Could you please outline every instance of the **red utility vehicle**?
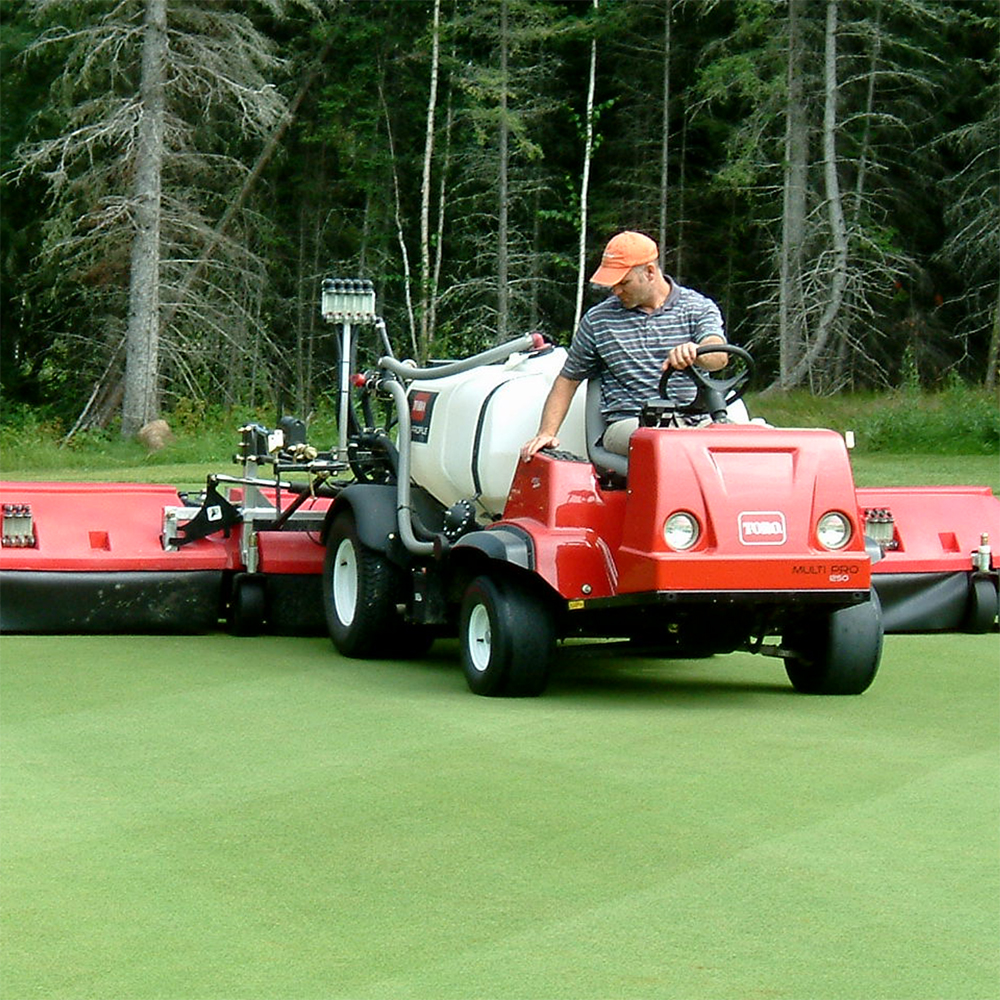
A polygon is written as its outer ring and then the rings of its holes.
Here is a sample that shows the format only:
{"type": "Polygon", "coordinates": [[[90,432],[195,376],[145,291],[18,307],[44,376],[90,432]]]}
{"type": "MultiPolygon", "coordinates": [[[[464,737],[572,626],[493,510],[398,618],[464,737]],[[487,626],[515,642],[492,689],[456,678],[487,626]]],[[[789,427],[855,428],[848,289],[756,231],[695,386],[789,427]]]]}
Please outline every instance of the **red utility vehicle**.
{"type": "Polygon", "coordinates": [[[4,632],[198,631],[226,621],[236,634],[328,631],[339,650],[348,656],[382,658],[421,655],[439,635],[457,633],[468,686],[483,695],[534,695],[544,690],[559,640],[619,638],[621,655],[701,656],[741,649],[780,658],[795,689],[808,693],[857,694],[868,688],[878,669],[884,631],[990,630],[997,617],[998,576],[988,541],[1000,534],[1000,501],[983,487],[855,489],[845,440],[831,430],[776,429],[749,418],[740,398],[753,366],[748,353],[733,345],[707,347],[733,355],[730,377],[712,377],[695,368],[671,375],[696,381],[695,409],[713,417],[706,427],[679,427],[666,400],[649,400],[626,458],[603,449],[598,385],[578,394],[561,431],[562,448],[519,462],[518,447],[534,433],[547,391],[566,355],[534,334],[460,361],[419,367],[394,357],[369,282],[326,279],[321,312],[341,328],[339,442],[323,453],[308,444],[303,423],[284,417],[274,431],[252,424],[241,429],[241,476],[212,475],[200,496],[176,496],[164,486],[1,483],[0,626],[4,632]],[[356,371],[354,328],[374,323],[386,351],[366,373],[356,371]]]}
{"type": "MultiPolygon", "coordinates": [[[[354,656],[390,656],[404,628],[410,637],[457,621],[463,667],[469,687],[479,694],[537,695],[546,685],[557,640],[570,637],[628,638],[633,650],[667,656],[705,655],[743,649],[780,657],[795,688],[812,693],[861,693],[877,672],[882,642],[881,613],[844,440],[829,430],[787,430],[729,422],[728,412],[749,376],[749,367],[734,378],[710,378],[693,368],[677,374],[695,379],[699,396],[689,409],[713,414],[715,422],[699,429],[668,426],[675,411],[662,399],[649,402],[627,458],[604,451],[596,391],[588,392],[585,453],[543,452],[516,466],[502,513],[484,524],[477,522],[473,499],[459,499],[447,508],[410,483],[401,459],[397,484],[350,486],[333,502],[324,570],[325,600],[331,635],[341,651],[354,656]],[[410,517],[418,494],[423,504],[417,530],[410,517]]],[[[397,396],[400,441],[433,449],[439,401],[430,385],[455,376],[448,366],[414,371],[409,399],[398,379],[408,374],[404,365],[384,360],[385,378],[372,384],[397,396]],[[422,402],[420,433],[414,438],[410,402],[417,393],[422,402]]],[[[517,442],[529,437],[538,413],[511,416],[517,442]]],[[[734,354],[750,362],[740,347],[701,347],[734,354]]],[[[540,360],[553,349],[542,345],[534,353],[540,360]]]]}

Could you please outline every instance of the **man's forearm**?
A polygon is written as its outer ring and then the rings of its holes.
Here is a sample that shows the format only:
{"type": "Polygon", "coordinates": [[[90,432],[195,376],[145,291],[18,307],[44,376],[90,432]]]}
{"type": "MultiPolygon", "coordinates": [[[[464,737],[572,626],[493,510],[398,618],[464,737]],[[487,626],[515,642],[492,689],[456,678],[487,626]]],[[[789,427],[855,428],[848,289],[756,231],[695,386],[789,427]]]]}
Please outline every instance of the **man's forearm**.
{"type": "Polygon", "coordinates": [[[556,436],[568,411],[579,383],[559,374],[554,382],[544,405],[539,425],[538,435],[556,436]]]}
{"type": "MultiPolygon", "coordinates": [[[[711,371],[718,370],[726,366],[729,360],[729,354],[720,351],[699,356],[696,362],[698,366],[711,371]]],[[[698,347],[714,344],[714,343],[723,344],[726,342],[722,337],[711,335],[704,338],[698,343],[698,347]]]]}

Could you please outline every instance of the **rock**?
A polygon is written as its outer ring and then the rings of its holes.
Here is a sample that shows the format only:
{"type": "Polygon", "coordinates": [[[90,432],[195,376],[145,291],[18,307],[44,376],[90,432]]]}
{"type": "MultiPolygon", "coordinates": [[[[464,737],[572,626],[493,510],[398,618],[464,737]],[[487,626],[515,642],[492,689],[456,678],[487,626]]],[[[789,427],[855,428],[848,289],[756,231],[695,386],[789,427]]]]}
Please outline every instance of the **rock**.
{"type": "Polygon", "coordinates": [[[138,440],[152,452],[158,451],[174,440],[174,436],[167,422],[161,418],[147,423],[141,427],[136,436],[138,440]]]}

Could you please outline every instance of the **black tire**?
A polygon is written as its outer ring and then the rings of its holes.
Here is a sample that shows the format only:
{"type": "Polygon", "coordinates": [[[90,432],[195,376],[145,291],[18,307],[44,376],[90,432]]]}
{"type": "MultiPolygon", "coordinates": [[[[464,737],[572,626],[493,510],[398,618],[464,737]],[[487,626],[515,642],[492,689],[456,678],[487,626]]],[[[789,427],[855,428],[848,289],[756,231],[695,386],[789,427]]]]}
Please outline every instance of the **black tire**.
{"type": "Polygon", "coordinates": [[[391,653],[401,622],[395,606],[401,590],[401,572],[384,555],[363,545],[359,539],[353,513],[345,509],[335,517],[329,532],[323,570],[323,601],[329,633],[338,650],[346,656],[358,658],[373,658],[391,653]]]}
{"type": "Polygon", "coordinates": [[[487,696],[538,696],[547,686],[556,641],[554,617],[546,601],[523,586],[507,578],[480,576],[470,583],[463,598],[460,616],[459,635],[462,665],[470,691],[487,696]]]}
{"type": "Polygon", "coordinates": [[[876,675],[881,655],[883,636],[881,606],[874,588],[869,601],[817,617],[790,630],[784,637],[783,645],[794,653],[785,660],[786,672],[794,688],[801,693],[829,695],[857,695],[868,689],[876,675]]]}
{"type": "Polygon", "coordinates": [[[971,576],[968,601],[962,627],[963,632],[981,634],[991,631],[998,615],[998,593],[997,588],[988,576],[971,576]]]}
{"type": "Polygon", "coordinates": [[[258,636],[263,631],[267,605],[265,577],[241,572],[234,577],[230,606],[230,631],[232,635],[242,637],[258,636]]]}

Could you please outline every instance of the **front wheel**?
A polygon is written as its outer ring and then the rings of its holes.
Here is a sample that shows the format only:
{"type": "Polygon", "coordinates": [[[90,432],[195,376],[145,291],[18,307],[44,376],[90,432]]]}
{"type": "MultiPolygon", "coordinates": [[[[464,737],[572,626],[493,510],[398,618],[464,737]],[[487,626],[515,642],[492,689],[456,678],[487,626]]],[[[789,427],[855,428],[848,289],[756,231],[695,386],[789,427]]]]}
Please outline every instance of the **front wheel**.
{"type": "Polygon", "coordinates": [[[556,641],[554,618],[543,597],[533,594],[515,581],[481,575],[469,584],[462,602],[459,633],[462,663],[468,686],[474,693],[487,696],[538,696],[547,684],[556,641]]]}
{"type": "Polygon", "coordinates": [[[847,695],[860,694],[870,686],[877,672],[881,655],[883,635],[881,608],[877,594],[873,588],[869,601],[810,619],[787,632],[781,644],[792,652],[785,660],[786,673],[796,690],[806,694],[847,695]]]}

